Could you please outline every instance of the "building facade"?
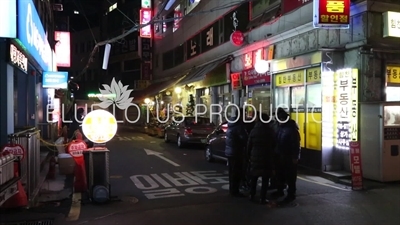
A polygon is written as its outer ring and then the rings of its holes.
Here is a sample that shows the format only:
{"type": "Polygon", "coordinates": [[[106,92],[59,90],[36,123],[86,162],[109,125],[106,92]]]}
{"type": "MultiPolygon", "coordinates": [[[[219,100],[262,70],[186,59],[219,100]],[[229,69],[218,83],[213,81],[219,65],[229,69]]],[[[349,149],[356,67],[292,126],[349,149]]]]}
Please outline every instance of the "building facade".
{"type": "Polygon", "coordinates": [[[249,108],[246,104],[250,103],[259,111],[264,111],[273,114],[276,108],[281,107],[286,109],[299,126],[302,151],[300,164],[326,172],[337,171],[350,171],[350,145],[354,140],[361,144],[361,152],[364,177],[381,181],[400,180],[400,157],[398,153],[400,146],[399,129],[400,99],[398,95],[399,45],[398,20],[399,4],[392,1],[341,1],[334,6],[326,4],[325,14],[321,13],[321,1],[270,1],[266,3],[253,3],[227,8],[228,1],[202,1],[196,1],[196,7],[191,10],[192,16],[171,23],[167,18],[171,18],[173,13],[185,15],[185,10],[188,6],[177,1],[161,15],[169,21],[154,27],[154,45],[153,78],[160,81],[158,93],[149,92],[148,97],[160,102],[158,99],[168,97],[172,102],[186,104],[190,94],[194,95],[197,103],[203,103],[206,99],[223,107],[227,104],[232,103],[249,108]],[[338,29],[322,26],[315,21],[314,16],[322,18],[323,23],[338,21],[347,25],[338,29]],[[244,42],[238,44],[231,36],[234,31],[240,31],[244,37],[244,42]],[[267,61],[263,73],[257,72],[257,62],[267,61]],[[345,10],[350,14],[345,16],[332,15],[328,18],[329,13],[345,10]],[[178,4],[183,4],[183,10],[179,10],[178,4]],[[208,79],[221,81],[208,83],[208,79]],[[217,73],[219,65],[223,72],[217,73]]]}

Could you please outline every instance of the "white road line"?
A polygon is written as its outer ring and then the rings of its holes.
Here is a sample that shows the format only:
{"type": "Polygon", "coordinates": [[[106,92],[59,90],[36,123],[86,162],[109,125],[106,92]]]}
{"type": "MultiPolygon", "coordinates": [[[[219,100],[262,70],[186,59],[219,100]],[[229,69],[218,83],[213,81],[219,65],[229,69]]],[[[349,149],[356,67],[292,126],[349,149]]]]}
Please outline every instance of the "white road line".
{"type": "Polygon", "coordinates": [[[344,191],[351,191],[351,189],[349,189],[343,188],[328,184],[315,181],[308,179],[298,176],[297,178],[304,181],[317,184],[324,186],[330,187],[333,188],[344,191]]]}
{"type": "Polygon", "coordinates": [[[74,193],[72,197],[72,202],[70,210],[68,215],[66,218],[67,221],[75,221],[79,219],[81,208],[81,193],[74,193]]]}

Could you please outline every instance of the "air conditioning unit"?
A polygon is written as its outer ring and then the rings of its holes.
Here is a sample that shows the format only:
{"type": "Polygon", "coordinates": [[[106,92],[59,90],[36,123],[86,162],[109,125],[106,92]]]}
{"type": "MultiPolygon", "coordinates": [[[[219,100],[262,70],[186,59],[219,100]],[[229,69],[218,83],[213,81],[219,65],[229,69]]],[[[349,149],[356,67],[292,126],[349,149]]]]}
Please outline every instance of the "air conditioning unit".
{"type": "Polygon", "coordinates": [[[59,12],[63,11],[63,4],[62,4],[56,3],[58,4],[53,4],[53,11],[59,11],[59,12]]]}

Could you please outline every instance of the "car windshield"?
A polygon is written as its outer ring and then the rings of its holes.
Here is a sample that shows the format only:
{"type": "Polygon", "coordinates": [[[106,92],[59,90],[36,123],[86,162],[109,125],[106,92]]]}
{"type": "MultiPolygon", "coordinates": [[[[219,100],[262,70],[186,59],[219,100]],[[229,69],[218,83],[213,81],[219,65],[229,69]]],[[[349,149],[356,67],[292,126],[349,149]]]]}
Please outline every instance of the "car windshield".
{"type": "Polygon", "coordinates": [[[185,125],[188,126],[212,126],[213,124],[210,120],[209,118],[200,117],[194,118],[196,117],[187,117],[185,120],[185,125]]]}

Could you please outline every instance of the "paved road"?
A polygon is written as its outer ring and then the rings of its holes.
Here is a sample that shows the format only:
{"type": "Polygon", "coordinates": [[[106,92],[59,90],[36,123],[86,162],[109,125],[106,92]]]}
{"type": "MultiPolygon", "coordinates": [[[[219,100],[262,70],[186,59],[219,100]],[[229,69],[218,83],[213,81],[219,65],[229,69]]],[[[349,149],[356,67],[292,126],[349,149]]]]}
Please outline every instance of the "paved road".
{"type": "Polygon", "coordinates": [[[204,160],[202,148],[195,148],[179,149],[172,143],[164,143],[162,139],[155,138],[131,131],[120,131],[117,137],[107,144],[111,151],[110,158],[110,170],[112,190],[112,194],[120,199],[104,205],[85,204],[81,205],[79,219],[65,224],[109,225],[114,224],[251,224],[394,224],[400,224],[400,185],[385,186],[385,189],[379,188],[364,192],[354,192],[341,185],[334,184],[321,178],[303,175],[299,175],[298,186],[298,197],[295,203],[286,207],[268,207],[249,202],[247,198],[238,199],[229,197],[227,189],[227,168],[225,162],[209,163],[204,160]]]}

